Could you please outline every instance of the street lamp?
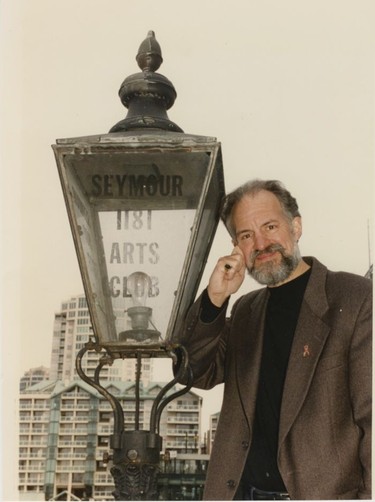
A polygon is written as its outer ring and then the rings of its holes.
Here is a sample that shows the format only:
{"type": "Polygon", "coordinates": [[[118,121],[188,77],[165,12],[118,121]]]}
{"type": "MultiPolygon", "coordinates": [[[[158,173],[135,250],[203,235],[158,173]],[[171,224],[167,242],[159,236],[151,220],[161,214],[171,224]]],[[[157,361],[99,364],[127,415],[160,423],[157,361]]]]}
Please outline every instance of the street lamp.
{"type": "Polygon", "coordinates": [[[185,388],[170,396],[165,397],[184,371],[189,373],[188,357],[183,347],[171,341],[195,296],[217,225],[220,202],[224,193],[223,171],[220,145],[215,138],[186,134],[169,119],[166,111],[173,105],[177,93],[170,81],[156,71],[162,62],[161,51],[152,31],[140,46],[136,59],[141,71],[125,79],[119,91],[121,101],[129,109],[126,118],[115,125],[108,134],[57,140],[53,146],[91,318],[94,336],[77,355],[77,370],[81,378],[98,390],[111,404],[114,414],[114,431],[110,441],[113,452],[113,474],[116,487],[114,495],[117,500],[154,499],[161,441],[159,434],[160,415],[166,403],[191,388],[191,380],[185,388]],[[152,409],[149,431],[139,430],[139,387],[142,358],[169,357],[176,361],[177,356],[182,359],[180,374],[161,390],[152,409]],[[100,384],[100,369],[120,358],[136,358],[136,431],[124,430],[124,415],[119,401],[100,384]],[[104,351],[92,378],[82,370],[82,359],[89,350],[104,351]]]}

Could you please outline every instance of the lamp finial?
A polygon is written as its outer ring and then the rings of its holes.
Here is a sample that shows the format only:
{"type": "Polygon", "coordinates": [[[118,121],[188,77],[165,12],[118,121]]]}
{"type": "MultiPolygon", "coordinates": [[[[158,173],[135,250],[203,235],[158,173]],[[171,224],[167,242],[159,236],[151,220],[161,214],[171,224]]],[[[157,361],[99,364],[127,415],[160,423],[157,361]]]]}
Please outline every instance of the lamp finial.
{"type": "Polygon", "coordinates": [[[156,40],[154,31],[150,30],[146,38],[140,45],[136,58],[139,67],[142,71],[126,78],[120,87],[119,94],[122,103],[128,110],[126,118],[116,124],[111,128],[110,132],[122,132],[132,130],[160,129],[175,132],[183,132],[181,128],[169,119],[166,111],[173,105],[177,95],[173,85],[166,77],[156,72],[163,61],[160,45],[156,40]]]}
{"type": "Polygon", "coordinates": [[[160,46],[155,37],[154,31],[150,30],[147,35],[147,37],[141,44],[138,51],[136,58],[138,65],[143,72],[149,71],[154,72],[158,70],[163,61],[162,56],[161,50],[160,46]]]}

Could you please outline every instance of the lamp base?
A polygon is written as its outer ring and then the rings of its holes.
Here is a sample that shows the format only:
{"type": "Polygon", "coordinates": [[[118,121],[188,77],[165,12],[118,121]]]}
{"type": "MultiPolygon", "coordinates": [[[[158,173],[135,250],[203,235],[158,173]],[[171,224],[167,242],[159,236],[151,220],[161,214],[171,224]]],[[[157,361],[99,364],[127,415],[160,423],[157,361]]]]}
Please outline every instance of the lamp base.
{"type": "Polygon", "coordinates": [[[115,490],[113,493],[115,500],[120,501],[157,500],[158,495],[157,490],[157,476],[160,469],[158,465],[136,464],[127,463],[129,464],[117,465],[111,468],[111,473],[113,477],[115,485],[115,490]]]}
{"type": "Polygon", "coordinates": [[[119,438],[112,437],[111,442],[111,446],[113,449],[113,461],[114,465],[111,469],[111,473],[114,479],[116,489],[113,493],[115,500],[123,501],[130,500],[157,500],[157,475],[159,471],[159,458],[162,447],[162,438],[157,434],[146,431],[134,430],[136,431],[123,431],[121,435],[120,443],[117,442],[119,438]]]}
{"type": "Polygon", "coordinates": [[[127,330],[119,333],[119,342],[126,342],[130,344],[135,343],[135,344],[142,343],[153,343],[158,342],[161,335],[160,331],[148,329],[130,329],[132,330],[127,330]]]}

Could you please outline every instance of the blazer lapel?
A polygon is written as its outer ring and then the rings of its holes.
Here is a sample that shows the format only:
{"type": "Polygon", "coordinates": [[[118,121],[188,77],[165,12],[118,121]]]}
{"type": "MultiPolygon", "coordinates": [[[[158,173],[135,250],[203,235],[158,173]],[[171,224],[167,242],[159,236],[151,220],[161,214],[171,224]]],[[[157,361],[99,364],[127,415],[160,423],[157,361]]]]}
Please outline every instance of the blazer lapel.
{"type": "Polygon", "coordinates": [[[287,435],[307,395],[316,367],[330,330],[329,326],[323,321],[323,316],[328,309],[328,304],[324,288],[326,272],[326,268],[314,261],[309,282],[305,294],[291,350],[284,387],[280,416],[279,437],[279,449],[287,435]]]}
{"type": "Polygon", "coordinates": [[[259,291],[258,295],[250,305],[245,300],[241,308],[241,312],[236,313],[236,324],[233,328],[233,333],[238,333],[238,338],[236,344],[236,353],[235,357],[236,371],[236,382],[243,409],[247,418],[250,431],[255,408],[262,350],[265,314],[268,297],[267,289],[266,288],[259,291]]]}

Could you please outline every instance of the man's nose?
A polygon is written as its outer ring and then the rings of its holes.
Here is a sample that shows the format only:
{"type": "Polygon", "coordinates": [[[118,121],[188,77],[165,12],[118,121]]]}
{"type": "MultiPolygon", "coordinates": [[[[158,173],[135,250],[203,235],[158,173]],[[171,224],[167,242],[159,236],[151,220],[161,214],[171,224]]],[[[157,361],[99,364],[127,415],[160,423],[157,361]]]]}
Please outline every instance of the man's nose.
{"type": "Polygon", "coordinates": [[[254,235],[254,246],[256,250],[261,251],[265,249],[270,244],[270,240],[261,233],[258,233],[254,235]]]}

